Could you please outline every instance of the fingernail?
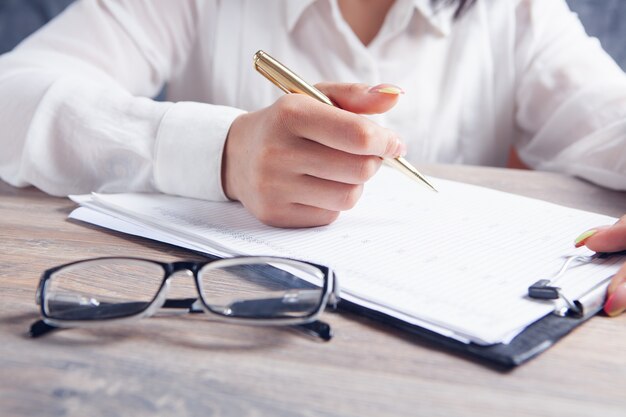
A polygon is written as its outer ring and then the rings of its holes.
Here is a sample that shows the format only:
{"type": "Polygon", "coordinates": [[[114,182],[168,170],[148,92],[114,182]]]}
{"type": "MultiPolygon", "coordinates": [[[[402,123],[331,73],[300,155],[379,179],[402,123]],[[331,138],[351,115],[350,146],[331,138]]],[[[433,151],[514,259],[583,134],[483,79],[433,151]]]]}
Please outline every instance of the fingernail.
{"type": "Polygon", "coordinates": [[[384,94],[397,95],[404,94],[404,91],[399,87],[389,84],[380,84],[378,85],[373,87],[368,90],[369,93],[380,93],[384,94]]]}
{"type": "Polygon", "coordinates": [[[626,310],[626,285],[621,285],[609,296],[604,306],[604,310],[607,315],[612,317],[620,314],[626,310]]]}
{"type": "Polygon", "coordinates": [[[400,139],[396,139],[396,150],[394,156],[395,157],[405,156],[407,152],[406,144],[401,140],[400,139]]]}
{"type": "Polygon", "coordinates": [[[598,230],[596,229],[592,229],[583,233],[576,238],[574,242],[575,243],[575,247],[580,247],[584,245],[587,239],[588,239],[592,236],[598,232],[598,230]]]}

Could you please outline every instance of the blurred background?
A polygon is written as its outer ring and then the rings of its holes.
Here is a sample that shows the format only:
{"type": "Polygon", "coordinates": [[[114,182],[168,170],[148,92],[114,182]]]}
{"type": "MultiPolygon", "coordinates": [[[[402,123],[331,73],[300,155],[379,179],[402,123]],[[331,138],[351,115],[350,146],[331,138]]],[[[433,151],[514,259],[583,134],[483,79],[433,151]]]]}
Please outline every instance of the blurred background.
{"type": "MultiPolygon", "coordinates": [[[[567,0],[571,8],[578,13],[589,34],[598,38],[604,47],[620,65],[626,71],[626,0],[567,0]]],[[[10,50],[27,36],[67,7],[74,0],[0,0],[0,54],[10,50]]]]}

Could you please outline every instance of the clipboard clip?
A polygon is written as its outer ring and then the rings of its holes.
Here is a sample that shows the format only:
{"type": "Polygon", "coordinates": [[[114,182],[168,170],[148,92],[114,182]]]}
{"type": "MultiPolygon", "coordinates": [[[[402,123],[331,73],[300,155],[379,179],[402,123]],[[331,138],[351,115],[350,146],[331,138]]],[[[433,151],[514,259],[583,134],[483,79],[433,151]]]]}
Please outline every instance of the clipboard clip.
{"type": "Polygon", "coordinates": [[[531,285],[528,289],[528,296],[533,299],[544,300],[561,300],[565,303],[558,306],[553,313],[562,317],[583,318],[586,310],[590,308],[595,312],[602,303],[605,288],[612,277],[609,277],[593,287],[579,300],[573,300],[566,296],[561,289],[556,285],[573,263],[588,263],[598,259],[603,259],[616,253],[596,253],[593,255],[575,255],[567,258],[555,276],[550,279],[542,279],[531,285]],[[589,303],[593,304],[586,307],[584,307],[589,303]]]}

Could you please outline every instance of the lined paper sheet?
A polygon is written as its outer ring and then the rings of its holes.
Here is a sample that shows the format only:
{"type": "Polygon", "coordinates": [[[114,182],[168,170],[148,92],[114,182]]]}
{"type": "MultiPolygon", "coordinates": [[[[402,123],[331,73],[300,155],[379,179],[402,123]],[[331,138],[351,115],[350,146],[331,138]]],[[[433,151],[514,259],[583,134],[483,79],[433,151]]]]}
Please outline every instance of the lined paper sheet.
{"type": "MultiPolygon", "coordinates": [[[[139,194],[96,195],[80,201],[83,206],[100,213],[99,220],[85,210],[74,217],[106,226],[102,213],[115,220],[118,228],[133,227],[136,234],[155,233],[158,240],[170,239],[184,246],[220,255],[245,254],[287,256],[327,265],[336,270],[343,297],[457,339],[484,344],[506,342],[530,324],[553,310],[553,303],[530,300],[526,298],[527,287],[539,279],[554,276],[568,255],[591,253],[584,249],[573,249],[572,240],[580,231],[603,224],[614,223],[613,218],[488,189],[444,180],[437,180],[435,185],[440,192],[433,193],[393,170],[384,167],[366,186],[363,196],[355,208],[342,214],[336,222],[328,226],[306,229],[279,229],[263,225],[236,202],[218,203],[161,195],[139,194]]],[[[597,283],[616,272],[624,258],[613,257],[573,268],[559,283],[566,295],[577,298],[597,283]]]]}

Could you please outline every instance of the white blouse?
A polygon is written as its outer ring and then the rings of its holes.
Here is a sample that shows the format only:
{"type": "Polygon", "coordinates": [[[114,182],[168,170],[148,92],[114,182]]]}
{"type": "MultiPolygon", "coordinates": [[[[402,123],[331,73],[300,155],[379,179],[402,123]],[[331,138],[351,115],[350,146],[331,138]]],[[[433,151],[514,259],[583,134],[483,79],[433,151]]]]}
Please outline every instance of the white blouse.
{"type": "Polygon", "coordinates": [[[433,162],[504,166],[513,145],[524,162],[533,168],[571,173],[610,188],[626,190],[626,76],[584,29],[562,0],[480,0],[459,21],[452,20],[453,8],[433,9],[430,0],[396,0],[376,38],[366,47],[361,43],[341,16],[336,0],[82,0],[0,59],[0,178],[16,186],[34,185],[53,195],[90,192],[155,191],[212,200],[224,200],[220,176],[222,151],[229,126],[238,114],[270,105],[283,93],[252,69],[252,55],[259,49],[266,50],[310,82],[330,81],[396,84],[406,90],[397,107],[374,119],[401,133],[408,146],[407,158],[415,164],[433,162]],[[167,102],[151,101],[166,83],[167,102]]]}

